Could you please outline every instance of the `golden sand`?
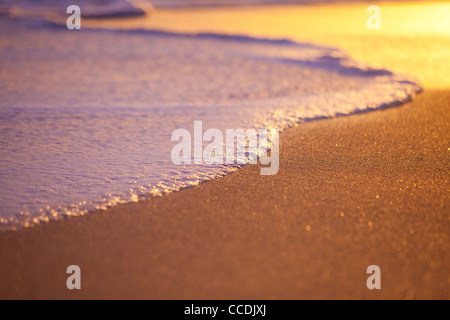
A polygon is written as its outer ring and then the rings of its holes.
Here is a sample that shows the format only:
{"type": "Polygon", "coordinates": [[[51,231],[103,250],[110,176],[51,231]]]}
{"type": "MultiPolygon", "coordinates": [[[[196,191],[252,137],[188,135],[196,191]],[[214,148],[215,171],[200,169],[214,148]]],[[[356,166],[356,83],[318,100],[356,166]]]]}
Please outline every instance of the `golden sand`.
{"type": "MultiPolygon", "coordinates": [[[[280,173],[271,177],[260,176],[258,166],[247,166],[233,174],[165,197],[116,207],[109,210],[0,235],[0,298],[55,298],[252,299],[448,299],[450,284],[448,276],[449,247],[448,232],[450,151],[449,144],[450,91],[425,90],[415,101],[400,107],[357,115],[304,123],[281,134],[280,173]],[[67,265],[78,264],[82,270],[82,291],[69,291],[65,286],[67,265]],[[366,268],[373,263],[381,267],[382,290],[368,290],[366,268]]],[[[445,24],[431,22],[448,15],[448,7],[437,4],[404,6],[382,4],[382,29],[378,31],[365,29],[365,5],[304,7],[236,8],[219,10],[159,11],[148,22],[150,26],[186,32],[208,31],[251,34],[267,37],[285,37],[340,46],[360,60],[419,76],[428,88],[449,87],[448,34],[441,31],[445,24]],[[415,21],[427,22],[422,29],[415,21]]],[[[105,26],[112,21],[102,21],[105,26]]]]}

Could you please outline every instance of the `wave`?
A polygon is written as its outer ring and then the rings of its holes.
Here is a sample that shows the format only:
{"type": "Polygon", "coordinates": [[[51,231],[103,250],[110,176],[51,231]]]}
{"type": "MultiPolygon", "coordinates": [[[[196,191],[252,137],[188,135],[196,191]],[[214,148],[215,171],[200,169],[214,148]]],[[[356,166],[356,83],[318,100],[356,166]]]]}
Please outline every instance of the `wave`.
{"type": "Polygon", "coordinates": [[[243,128],[276,128],[282,130],[306,121],[368,111],[398,105],[410,100],[422,88],[415,79],[383,69],[375,69],[352,59],[340,49],[281,39],[261,39],[242,36],[205,33],[199,34],[182,34],[151,30],[113,30],[83,29],[73,33],[53,23],[33,29],[28,21],[6,19],[0,22],[0,35],[4,44],[0,49],[3,65],[0,80],[0,163],[0,200],[2,204],[0,215],[0,230],[10,230],[77,215],[179,190],[236,171],[237,165],[177,166],[171,162],[171,133],[178,128],[191,128],[195,120],[202,120],[205,128],[216,128],[220,130],[243,128]]]}
{"type": "Polygon", "coordinates": [[[53,19],[56,17],[66,16],[66,9],[71,5],[75,4],[81,7],[83,18],[99,18],[124,17],[140,15],[144,15],[153,8],[150,2],[146,0],[78,0],[75,2],[71,0],[0,0],[0,12],[12,17],[23,18],[42,18],[53,19]]]}
{"type": "Polygon", "coordinates": [[[23,18],[52,18],[64,16],[66,8],[70,5],[77,4],[82,10],[83,18],[99,18],[124,17],[148,14],[152,12],[154,8],[164,8],[175,9],[195,7],[212,7],[235,6],[273,5],[292,4],[307,4],[330,3],[347,2],[352,1],[356,2],[361,0],[78,0],[75,2],[72,0],[0,0],[0,14],[23,18]]]}

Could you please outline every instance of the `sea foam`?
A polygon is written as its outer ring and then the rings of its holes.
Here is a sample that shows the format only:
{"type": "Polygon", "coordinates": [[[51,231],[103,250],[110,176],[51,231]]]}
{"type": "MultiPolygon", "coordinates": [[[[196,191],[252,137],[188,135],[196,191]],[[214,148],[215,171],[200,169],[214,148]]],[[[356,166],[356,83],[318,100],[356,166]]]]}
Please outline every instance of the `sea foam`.
{"type": "Polygon", "coordinates": [[[229,129],[244,128],[276,128],[282,130],[306,120],[338,116],[386,107],[406,102],[422,88],[414,79],[382,69],[374,69],[352,59],[339,49],[306,43],[213,34],[181,34],[144,30],[83,30],[72,32],[62,27],[35,21],[3,19],[0,23],[1,47],[0,100],[0,230],[10,230],[68,216],[73,216],[182,189],[236,170],[236,165],[192,165],[176,166],[171,161],[171,133],[178,128],[192,129],[194,120],[202,120],[205,128],[229,129]]]}

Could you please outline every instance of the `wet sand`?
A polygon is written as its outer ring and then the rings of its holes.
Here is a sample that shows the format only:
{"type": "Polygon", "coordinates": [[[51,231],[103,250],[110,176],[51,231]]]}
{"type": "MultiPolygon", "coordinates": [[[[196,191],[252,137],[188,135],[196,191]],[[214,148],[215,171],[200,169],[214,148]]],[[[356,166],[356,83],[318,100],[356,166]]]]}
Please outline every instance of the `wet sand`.
{"type": "Polygon", "coordinates": [[[375,299],[382,298],[449,299],[448,251],[449,193],[449,145],[450,91],[428,91],[418,96],[414,102],[395,108],[346,117],[308,122],[281,134],[280,169],[276,176],[261,176],[257,165],[248,166],[231,175],[164,197],[117,207],[110,210],[0,235],[0,298],[125,298],[176,299],[375,299]],[[82,290],[74,292],[66,289],[66,267],[74,263],[82,268],[82,290]],[[367,290],[366,285],[366,268],[373,263],[381,267],[381,290],[367,290]]]}
{"type": "Polygon", "coordinates": [[[313,15],[311,10],[299,20],[300,25],[337,19],[343,23],[300,29],[282,24],[296,19],[255,11],[251,16],[229,17],[186,15],[183,21],[179,20],[181,13],[162,12],[166,18],[154,16],[155,27],[176,27],[173,21],[180,21],[184,31],[206,31],[204,25],[214,20],[218,32],[228,25],[231,32],[280,36],[340,46],[362,61],[418,76],[425,83],[425,91],[412,102],[395,108],[337,118],[307,122],[281,133],[280,170],[276,176],[260,176],[259,166],[248,166],[231,175],[163,197],[121,206],[81,217],[46,224],[0,235],[0,298],[55,298],[244,299],[450,299],[449,251],[448,232],[450,196],[449,181],[450,147],[449,143],[450,95],[448,88],[448,36],[432,32],[427,35],[402,32],[402,36],[389,33],[371,37],[367,30],[356,34],[351,12],[324,6],[313,15]],[[75,264],[82,269],[82,291],[69,291],[66,287],[66,267],[75,264]],[[381,267],[381,290],[368,290],[366,268],[373,263],[381,267]],[[277,20],[268,25],[267,16],[277,20]],[[344,11],[351,15],[341,17],[344,11]]]}

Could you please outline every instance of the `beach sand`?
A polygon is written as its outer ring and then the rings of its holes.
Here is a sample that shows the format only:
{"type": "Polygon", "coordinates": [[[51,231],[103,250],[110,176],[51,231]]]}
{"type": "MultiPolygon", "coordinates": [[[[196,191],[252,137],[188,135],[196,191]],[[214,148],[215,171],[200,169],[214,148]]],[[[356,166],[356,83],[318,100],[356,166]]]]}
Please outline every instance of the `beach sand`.
{"type": "Polygon", "coordinates": [[[288,130],[281,135],[280,170],[276,176],[261,176],[257,165],[248,166],[231,175],[163,197],[117,207],[83,217],[45,224],[0,236],[0,298],[140,298],[163,299],[308,299],[449,298],[448,252],[449,194],[449,161],[448,126],[450,110],[450,91],[430,91],[419,95],[415,101],[400,107],[352,116],[308,122],[288,130]],[[82,291],[66,290],[66,267],[74,263],[82,268],[82,291]],[[366,289],[366,268],[373,264],[381,266],[381,290],[366,289]]]}
{"type": "MultiPolygon", "coordinates": [[[[276,176],[261,176],[258,165],[249,165],[230,175],[170,195],[141,202],[123,205],[81,217],[58,221],[0,235],[0,298],[70,299],[91,298],[208,299],[449,299],[450,295],[448,224],[449,220],[449,147],[450,91],[441,89],[426,80],[429,74],[426,69],[411,64],[411,72],[430,84],[413,102],[393,108],[343,117],[306,122],[282,133],[280,148],[280,170],[276,176]],[[66,268],[70,265],[80,265],[82,272],[82,290],[69,291],[66,287],[66,268]],[[381,290],[369,290],[366,286],[368,265],[378,265],[381,269],[381,290]]],[[[392,61],[400,61],[401,50],[392,50],[392,61]]],[[[328,43],[334,44],[331,36],[328,43]]]]}

